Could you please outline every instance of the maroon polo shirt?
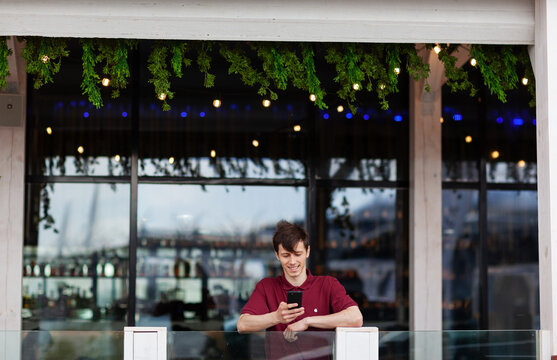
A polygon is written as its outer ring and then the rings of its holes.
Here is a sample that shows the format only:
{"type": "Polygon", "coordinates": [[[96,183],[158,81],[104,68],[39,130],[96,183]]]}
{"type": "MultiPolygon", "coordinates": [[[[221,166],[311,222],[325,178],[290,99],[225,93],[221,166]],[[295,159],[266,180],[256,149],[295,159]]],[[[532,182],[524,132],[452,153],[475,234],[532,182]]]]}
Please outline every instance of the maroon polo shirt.
{"type": "MultiPolygon", "coordinates": [[[[328,315],[339,312],[349,307],[357,305],[346,293],[344,288],[337,279],[329,276],[313,276],[307,269],[307,280],[298,287],[293,286],[285,279],[284,275],[272,278],[265,278],[258,282],[251,296],[241,312],[242,314],[261,315],[276,311],[281,302],[287,302],[287,292],[291,290],[303,291],[302,305],[305,310],[304,314],[296,318],[293,322],[312,316],[328,315]]],[[[285,341],[282,335],[288,324],[278,324],[267,329],[274,332],[267,333],[265,345],[266,349],[267,359],[280,359],[288,355],[288,359],[327,359],[332,356],[332,334],[316,333],[311,332],[324,330],[310,327],[304,332],[298,334],[298,340],[291,343],[285,341]]]]}

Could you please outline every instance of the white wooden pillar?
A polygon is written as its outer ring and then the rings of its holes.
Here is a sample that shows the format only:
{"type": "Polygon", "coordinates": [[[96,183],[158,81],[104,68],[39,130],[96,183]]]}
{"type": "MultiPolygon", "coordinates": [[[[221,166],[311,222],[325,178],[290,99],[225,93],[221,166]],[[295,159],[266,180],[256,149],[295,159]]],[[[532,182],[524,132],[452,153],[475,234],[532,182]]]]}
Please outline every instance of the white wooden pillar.
{"type": "Polygon", "coordinates": [[[429,63],[431,71],[429,79],[430,91],[425,91],[425,82],[411,79],[410,88],[410,195],[409,203],[410,211],[410,249],[409,253],[410,297],[410,330],[415,331],[410,338],[410,352],[412,360],[442,360],[442,337],[440,332],[442,328],[442,233],[441,124],[441,90],[444,71],[443,66],[439,61],[435,52],[426,50],[423,44],[418,46],[424,62],[429,63]],[[440,333],[422,332],[425,330],[434,330],[440,333]]]}
{"type": "MultiPolygon", "coordinates": [[[[25,108],[26,79],[24,63],[20,55],[21,45],[11,37],[7,43],[14,53],[9,59],[10,76],[7,80],[9,85],[5,92],[0,93],[0,152],[0,331],[21,329],[22,287],[22,271],[24,220],[24,192],[25,108]]],[[[0,359],[13,359],[19,348],[19,342],[7,341],[4,347],[0,347],[0,359]]],[[[13,333],[6,335],[10,339],[14,338],[13,333]]]]}
{"type": "MultiPolygon", "coordinates": [[[[540,329],[550,331],[551,344],[549,348],[552,355],[557,355],[557,42],[557,2],[553,0],[535,0],[535,25],[534,68],[536,80],[537,157],[538,181],[539,268],[540,304],[540,329]]],[[[542,360],[549,360],[549,354],[543,354],[542,360]]]]}

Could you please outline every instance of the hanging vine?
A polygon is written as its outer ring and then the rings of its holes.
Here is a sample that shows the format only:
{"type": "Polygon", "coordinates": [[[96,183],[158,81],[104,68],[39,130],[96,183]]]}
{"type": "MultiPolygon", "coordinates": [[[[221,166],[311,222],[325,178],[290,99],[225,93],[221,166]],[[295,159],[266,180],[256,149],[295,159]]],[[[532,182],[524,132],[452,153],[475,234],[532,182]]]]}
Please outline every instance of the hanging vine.
{"type": "MultiPolygon", "coordinates": [[[[308,92],[311,99],[319,109],[327,109],[326,95],[316,64],[322,59],[335,68],[334,80],[336,96],[348,105],[352,111],[357,111],[359,91],[374,93],[379,101],[382,109],[389,109],[388,96],[398,91],[398,76],[404,70],[415,80],[427,79],[430,69],[418,54],[414,44],[325,44],[323,52],[316,53],[314,45],[309,43],[282,43],[185,41],[157,41],[152,43],[146,66],[150,74],[149,83],[153,85],[155,95],[162,103],[163,110],[170,110],[169,100],[173,99],[175,94],[171,89],[171,77],[183,77],[183,69],[191,65],[194,58],[199,72],[203,74],[203,85],[208,88],[214,86],[216,78],[211,69],[214,57],[220,54],[229,65],[228,75],[237,75],[245,85],[256,87],[260,96],[275,101],[278,97],[277,91],[285,90],[290,86],[308,92]]],[[[118,97],[128,84],[130,73],[128,59],[130,52],[137,49],[140,40],[102,39],[81,39],[83,69],[81,89],[93,105],[98,108],[102,106],[101,78],[106,77],[110,82],[113,97],[118,97]]],[[[475,58],[484,83],[499,100],[506,102],[508,92],[518,86],[520,77],[518,71],[524,71],[521,75],[529,79],[528,89],[532,95],[531,105],[534,106],[534,78],[526,48],[522,46],[501,46],[471,45],[470,56],[475,58]]],[[[68,56],[67,39],[31,37],[19,38],[26,43],[22,54],[27,64],[26,70],[34,78],[34,87],[38,88],[54,81],[54,77],[60,70],[62,59],[68,56]]],[[[438,58],[444,64],[447,84],[453,91],[467,91],[472,96],[477,91],[469,78],[469,69],[457,66],[457,45],[440,45],[438,58]]],[[[9,69],[7,59],[11,51],[3,38],[0,45],[0,87],[5,88],[9,69]]],[[[426,47],[431,50],[434,45],[430,44],[426,47]]]]}

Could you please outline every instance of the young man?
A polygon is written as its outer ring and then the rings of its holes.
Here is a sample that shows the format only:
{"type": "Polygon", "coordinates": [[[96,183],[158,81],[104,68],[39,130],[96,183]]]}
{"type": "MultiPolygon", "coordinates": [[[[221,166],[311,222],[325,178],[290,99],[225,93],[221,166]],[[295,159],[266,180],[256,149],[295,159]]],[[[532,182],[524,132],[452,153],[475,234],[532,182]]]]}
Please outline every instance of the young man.
{"type": "MultiPolygon", "coordinates": [[[[282,265],[283,275],[273,278],[264,278],[256,285],[255,289],[243,309],[237,323],[238,332],[254,332],[266,330],[281,331],[285,339],[290,342],[297,340],[297,334],[306,330],[311,331],[331,329],[338,327],[362,327],[363,320],[362,315],[357,305],[346,293],[345,289],[335,278],[328,276],[313,276],[305,266],[310,253],[308,233],[302,227],[281,220],[277,225],[273,238],[273,244],[276,256],[282,265]],[[298,304],[286,304],[287,293],[292,290],[303,291],[302,308],[296,308],[298,304]]],[[[286,349],[284,344],[270,344],[266,342],[268,358],[275,358],[269,352],[284,356],[286,349]]],[[[296,346],[297,353],[303,350],[296,346]]]]}

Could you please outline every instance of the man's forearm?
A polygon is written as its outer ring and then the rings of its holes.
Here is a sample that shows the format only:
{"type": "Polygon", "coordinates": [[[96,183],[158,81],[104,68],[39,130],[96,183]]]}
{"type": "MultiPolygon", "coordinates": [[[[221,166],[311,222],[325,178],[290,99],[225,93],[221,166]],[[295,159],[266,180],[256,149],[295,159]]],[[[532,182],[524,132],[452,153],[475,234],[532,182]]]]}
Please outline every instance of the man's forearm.
{"type": "Polygon", "coordinates": [[[353,306],[348,308],[337,313],[328,315],[318,316],[309,317],[305,319],[310,327],[325,329],[332,329],[338,327],[361,327],[363,323],[363,318],[361,312],[357,306],[353,306]]]}
{"type": "Polygon", "coordinates": [[[242,333],[249,332],[253,332],[262,331],[279,323],[274,312],[271,312],[266,314],[260,315],[242,314],[238,320],[237,325],[238,332],[242,333]]]}

